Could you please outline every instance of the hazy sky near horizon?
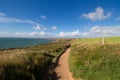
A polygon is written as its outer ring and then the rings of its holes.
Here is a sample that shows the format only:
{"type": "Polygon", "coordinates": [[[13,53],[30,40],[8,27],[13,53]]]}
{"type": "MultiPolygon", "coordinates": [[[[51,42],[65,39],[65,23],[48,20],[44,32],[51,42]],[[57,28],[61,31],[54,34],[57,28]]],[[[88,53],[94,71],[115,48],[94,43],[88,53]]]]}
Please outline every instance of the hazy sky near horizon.
{"type": "Polygon", "coordinates": [[[0,0],[0,37],[38,37],[42,38],[42,37],[46,38],[60,37],[66,37],[64,38],[71,37],[100,37],[104,34],[106,36],[120,36],[120,4],[119,6],[120,0],[0,0]]]}

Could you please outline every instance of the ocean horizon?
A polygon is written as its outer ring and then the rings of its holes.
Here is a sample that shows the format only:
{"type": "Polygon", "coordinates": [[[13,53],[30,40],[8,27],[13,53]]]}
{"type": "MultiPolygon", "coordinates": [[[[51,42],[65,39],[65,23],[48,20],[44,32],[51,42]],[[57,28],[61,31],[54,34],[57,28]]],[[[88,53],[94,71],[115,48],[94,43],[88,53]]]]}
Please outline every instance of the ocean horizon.
{"type": "Polygon", "coordinates": [[[0,37],[0,49],[4,49],[13,48],[19,48],[24,47],[37,45],[41,44],[45,44],[53,41],[53,39],[45,38],[22,38],[8,37],[0,37]]]}

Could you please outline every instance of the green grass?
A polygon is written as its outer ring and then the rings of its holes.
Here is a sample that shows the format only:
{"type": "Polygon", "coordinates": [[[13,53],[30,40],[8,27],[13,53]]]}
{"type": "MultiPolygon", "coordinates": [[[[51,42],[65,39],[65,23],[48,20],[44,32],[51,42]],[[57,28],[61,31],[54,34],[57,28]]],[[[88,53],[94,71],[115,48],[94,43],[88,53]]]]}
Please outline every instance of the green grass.
{"type": "Polygon", "coordinates": [[[70,65],[70,69],[73,74],[74,77],[78,79],[89,80],[119,80],[120,78],[120,65],[119,67],[120,63],[120,46],[119,42],[120,38],[118,37],[113,38],[113,37],[111,38],[106,38],[106,43],[103,45],[101,45],[100,38],[90,39],[80,39],[74,40],[72,46],[70,55],[69,59],[70,65]]]}
{"type": "Polygon", "coordinates": [[[68,40],[63,40],[61,41],[55,42],[46,44],[33,46],[24,48],[25,49],[20,48],[22,49],[12,49],[4,50],[0,50],[0,80],[52,80],[52,75],[53,71],[51,67],[49,66],[53,65],[54,62],[56,62],[56,57],[60,55],[64,50],[67,50],[65,49],[71,45],[68,44],[70,44],[68,40]]]}
{"type": "MultiPolygon", "coordinates": [[[[98,43],[98,44],[102,43],[102,38],[84,38],[80,39],[76,39],[76,42],[83,43],[98,43]]],[[[105,43],[120,43],[120,37],[105,37],[105,43]]]]}

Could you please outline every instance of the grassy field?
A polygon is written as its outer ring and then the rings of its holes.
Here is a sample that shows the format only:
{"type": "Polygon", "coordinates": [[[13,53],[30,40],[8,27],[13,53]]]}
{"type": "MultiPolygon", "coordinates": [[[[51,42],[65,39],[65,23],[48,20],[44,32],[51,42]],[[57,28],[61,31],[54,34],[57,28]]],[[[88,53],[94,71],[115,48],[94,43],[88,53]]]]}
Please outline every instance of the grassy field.
{"type": "MultiPolygon", "coordinates": [[[[74,43],[78,42],[79,43],[85,43],[85,44],[87,43],[90,44],[88,43],[92,44],[90,43],[97,44],[97,43],[100,44],[102,43],[102,38],[83,38],[81,39],[75,39],[78,40],[74,43]]],[[[117,44],[115,43],[120,43],[120,37],[105,37],[105,43],[108,44],[115,44],[113,43],[117,44]]]]}
{"type": "Polygon", "coordinates": [[[70,40],[58,40],[60,41],[56,42],[40,45],[33,46],[24,48],[14,49],[0,50],[0,80],[52,80],[52,73],[53,75],[52,67],[51,67],[56,61],[56,57],[57,57],[66,50],[66,48],[70,46],[69,41],[70,40]]]}
{"type": "Polygon", "coordinates": [[[101,38],[97,38],[81,39],[77,39],[73,40],[72,45],[71,51],[69,59],[70,67],[70,69],[73,74],[73,75],[76,79],[77,80],[82,80],[80,79],[85,80],[119,80],[120,78],[120,37],[112,37],[110,38],[105,38],[105,45],[101,44],[102,39],[101,38]]]}

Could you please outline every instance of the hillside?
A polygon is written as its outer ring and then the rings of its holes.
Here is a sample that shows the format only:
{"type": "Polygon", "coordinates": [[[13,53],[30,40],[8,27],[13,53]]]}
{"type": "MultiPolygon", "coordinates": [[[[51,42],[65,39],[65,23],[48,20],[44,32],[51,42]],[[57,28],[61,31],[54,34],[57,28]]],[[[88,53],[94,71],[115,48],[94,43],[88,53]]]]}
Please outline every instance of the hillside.
{"type": "Polygon", "coordinates": [[[62,54],[70,45],[69,40],[59,40],[59,41],[46,44],[39,45],[22,48],[16,49],[10,49],[0,50],[0,80],[52,80],[53,71],[53,67],[56,62],[58,56],[62,54]]]}
{"type": "Polygon", "coordinates": [[[78,80],[82,80],[80,79],[85,80],[119,80],[120,78],[120,65],[119,67],[120,63],[120,37],[113,37],[111,38],[105,38],[105,45],[101,44],[102,39],[100,38],[91,38],[81,39],[77,39],[73,40],[72,44],[71,51],[69,59],[70,65],[70,69],[73,74],[73,76],[78,80]]]}

